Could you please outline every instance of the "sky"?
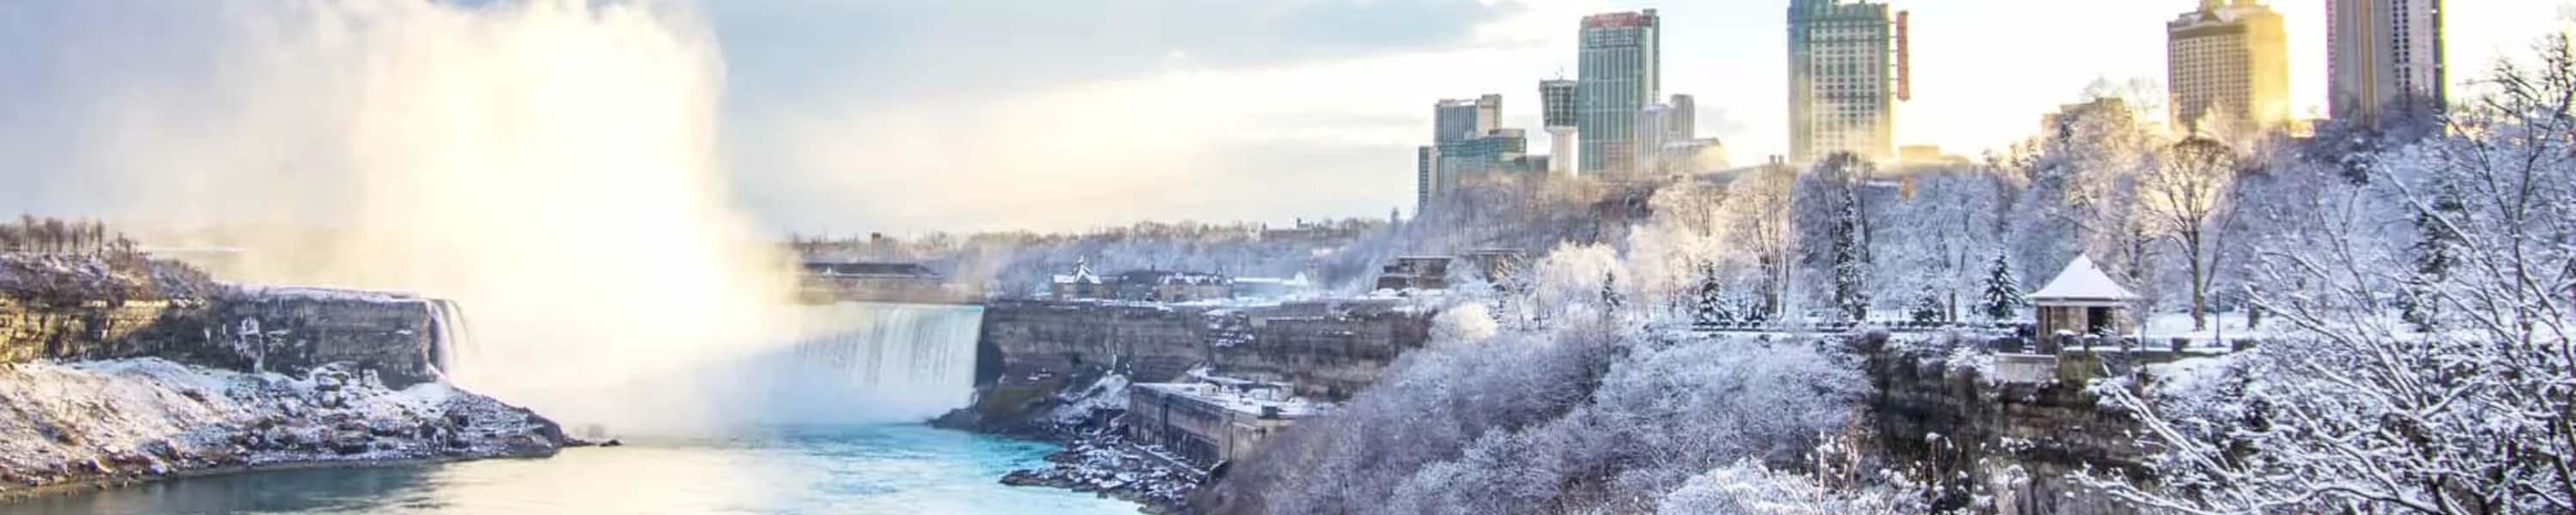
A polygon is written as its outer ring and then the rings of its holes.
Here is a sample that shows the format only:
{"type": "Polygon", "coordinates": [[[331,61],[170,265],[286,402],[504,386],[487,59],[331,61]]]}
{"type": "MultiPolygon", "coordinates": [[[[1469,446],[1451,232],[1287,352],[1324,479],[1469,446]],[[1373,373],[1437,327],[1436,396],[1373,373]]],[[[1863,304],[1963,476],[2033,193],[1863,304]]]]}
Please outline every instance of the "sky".
{"type": "MultiPolygon", "coordinates": [[[[912,232],[930,229],[1075,228],[1145,219],[1250,220],[1284,225],[1297,217],[1383,216],[1391,208],[1411,209],[1413,148],[1426,140],[1434,100],[1501,93],[1507,127],[1536,128],[1535,82],[1571,73],[1578,19],[1584,14],[1654,7],[1664,16],[1664,92],[1697,94],[1699,133],[1723,139],[1738,164],[1786,152],[1785,0],[1673,2],[1403,0],[1242,2],[1108,0],[1101,2],[940,2],[937,7],[869,2],[727,2],[708,7],[730,69],[727,107],[736,124],[760,127],[726,132],[730,158],[749,186],[737,193],[766,221],[806,233],[912,232]]],[[[1920,0],[1893,4],[1913,13],[1914,101],[1900,105],[1898,140],[1970,156],[2009,145],[2033,132],[2042,113],[2076,100],[2097,80],[2162,79],[2165,21],[2196,5],[2192,0],[1920,0]]],[[[2451,0],[2448,7],[2448,55],[2454,82],[2471,80],[2501,53],[2518,50],[2562,22],[2566,4],[2555,0],[2451,0]]],[[[2322,115],[2325,0],[2271,2],[2288,19],[2296,115],[2322,115]]]]}
{"type": "MultiPolygon", "coordinates": [[[[1075,230],[1147,220],[1249,221],[1284,225],[1301,218],[1377,217],[1412,208],[1414,147],[1426,142],[1435,100],[1503,94],[1506,127],[1536,128],[1535,84],[1574,69],[1576,24],[1586,14],[1654,7],[1664,16],[1664,91],[1697,95],[1699,134],[1721,138],[1738,164],[1786,152],[1784,0],[1661,2],[1590,0],[1093,0],[1077,2],[1013,0],[606,0],[588,4],[640,4],[679,47],[634,55],[711,56],[707,102],[712,190],[764,234],[849,235],[1012,229],[1075,230]]],[[[139,197],[124,190],[170,184],[235,183],[240,170],[283,177],[294,170],[348,166],[346,152],[307,154],[299,149],[347,145],[331,132],[332,104],[267,98],[278,92],[413,109],[400,97],[330,88],[373,83],[334,75],[324,82],[280,81],[328,60],[334,73],[365,77],[370,54],[411,49],[354,10],[420,1],[150,1],[107,3],[42,0],[0,5],[0,135],[0,175],[16,187],[0,193],[0,211],[109,216],[188,195],[184,188],[139,197]],[[321,12],[358,21],[313,23],[277,10],[321,12]]],[[[1898,140],[1971,156],[2026,137],[2043,113],[2077,99],[2095,82],[2162,77],[2163,22],[2197,4],[2194,0],[1919,0],[1893,2],[1912,13],[1914,100],[1899,107],[1898,140]]],[[[2446,22],[2451,79],[2464,82],[2571,18],[2573,0],[2450,0],[2446,22]]],[[[2324,69],[2323,0],[2270,1],[2289,21],[2297,114],[2321,113],[2324,69]]],[[[444,21],[437,37],[489,44],[572,45],[584,30],[519,32],[444,21]]],[[[583,4],[566,0],[456,0],[429,4],[470,17],[520,1],[583,4]]],[[[354,178],[326,175],[279,182],[276,188],[321,191],[354,178]]],[[[415,65],[446,69],[478,57],[445,52],[415,65]]],[[[513,81],[542,83],[564,70],[522,69],[513,81]]],[[[357,200],[271,195],[297,203],[349,203],[357,200]]]]}

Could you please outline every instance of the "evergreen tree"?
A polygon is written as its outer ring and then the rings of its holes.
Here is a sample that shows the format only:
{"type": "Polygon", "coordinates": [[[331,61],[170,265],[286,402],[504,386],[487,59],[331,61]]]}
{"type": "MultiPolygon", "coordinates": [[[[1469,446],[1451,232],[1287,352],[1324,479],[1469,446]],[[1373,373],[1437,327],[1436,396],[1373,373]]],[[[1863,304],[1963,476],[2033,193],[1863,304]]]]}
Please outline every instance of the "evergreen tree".
{"type": "Polygon", "coordinates": [[[1934,323],[1943,322],[1946,306],[1936,288],[1927,285],[1922,288],[1908,314],[1911,320],[1918,323],[1934,323]]]}
{"type": "Polygon", "coordinates": [[[1704,262],[1699,265],[1697,292],[1693,308],[1694,320],[1701,324],[1732,322],[1737,318],[1733,305],[1727,297],[1723,283],[1720,279],[1713,264],[1704,262]]]}
{"type": "Polygon", "coordinates": [[[2017,308],[2025,304],[2025,299],[2018,287],[2019,281],[2009,264],[2004,253],[1998,252],[1993,260],[1984,282],[1977,310],[1993,321],[2013,318],[2017,308]]]}
{"type": "Polygon", "coordinates": [[[2412,217],[2418,237],[2409,249],[2415,261],[2415,276],[2405,284],[2405,290],[2398,300],[2403,318],[2418,330],[2428,332],[2434,330],[2440,306],[2429,300],[2428,288],[2445,280],[2454,261],[2453,250],[2458,243],[2458,235],[2443,223],[2442,219],[2460,213],[2465,207],[2456,188],[2446,184],[2438,186],[2429,210],[2419,210],[2412,217]]]}
{"type": "Polygon", "coordinates": [[[1871,303],[1867,287],[1869,260],[1865,237],[1865,228],[1862,224],[1859,202],[1845,202],[1833,229],[1834,243],[1832,267],[1833,302],[1849,320],[1864,320],[1871,303]]]}
{"type": "Polygon", "coordinates": [[[1605,271],[1600,294],[1605,316],[1610,316],[1620,310],[1624,304],[1624,298],[1617,289],[1615,272],[1605,271]]]}

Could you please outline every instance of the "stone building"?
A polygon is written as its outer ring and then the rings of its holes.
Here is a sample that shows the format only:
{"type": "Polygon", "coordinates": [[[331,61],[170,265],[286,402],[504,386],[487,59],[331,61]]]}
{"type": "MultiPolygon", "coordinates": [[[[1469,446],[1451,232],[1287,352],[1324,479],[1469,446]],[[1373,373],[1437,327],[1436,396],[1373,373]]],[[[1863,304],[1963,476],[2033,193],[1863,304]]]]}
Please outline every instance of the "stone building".
{"type": "Polygon", "coordinates": [[[1131,384],[1125,426],[1132,440],[1162,446],[1191,461],[1206,465],[1239,459],[1253,451],[1261,442],[1304,417],[1318,414],[1322,405],[1292,398],[1288,385],[1226,378],[1199,376],[1193,382],[1131,384]]]}
{"type": "Polygon", "coordinates": [[[2120,334],[2135,329],[2131,312],[2132,306],[2140,297],[2118,283],[2101,271],[2085,256],[2079,256],[2039,291],[2029,295],[2037,314],[2037,335],[2043,338],[2052,338],[2064,335],[2120,334]]]}
{"type": "Polygon", "coordinates": [[[1054,300],[1095,299],[1115,298],[1116,292],[1111,286],[1088,267],[1087,260],[1077,260],[1075,267],[1070,273],[1053,275],[1049,293],[1054,300]]]}

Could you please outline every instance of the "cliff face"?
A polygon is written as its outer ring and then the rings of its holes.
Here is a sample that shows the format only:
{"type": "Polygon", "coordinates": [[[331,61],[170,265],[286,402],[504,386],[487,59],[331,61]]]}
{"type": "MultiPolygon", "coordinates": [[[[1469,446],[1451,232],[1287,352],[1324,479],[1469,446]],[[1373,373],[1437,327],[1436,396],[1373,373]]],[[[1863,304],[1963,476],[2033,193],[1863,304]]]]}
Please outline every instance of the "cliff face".
{"type": "Polygon", "coordinates": [[[1304,303],[1239,309],[1030,301],[1012,301],[987,304],[980,344],[999,357],[1002,377],[1068,373],[1089,366],[1122,366],[1138,383],[1174,380],[1193,365],[1208,365],[1231,376],[1294,381],[1314,395],[1344,397],[1370,382],[1403,351],[1421,347],[1428,338],[1428,315],[1389,303],[1304,303]]]}
{"type": "Polygon", "coordinates": [[[1927,348],[1891,349],[1881,347],[1869,353],[1868,374],[1875,388],[1870,400],[1871,420],[1885,445],[1897,456],[1929,464],[1946,472],[1960,472],[1994,495],[1997,514],[2125,514],[2137,511],[2083,489],[2067,477],[2089,466],[2096,474],[2137,477],[2147,451],[2129,432],[2133,423],[2125,416],[2100,409],[2081,383],[2010,384],[1988,380],[1977,367],[1952,364],[1946,353],[1927,348]]]}
{"type": "Polygon", "coordinates": [[[438,331],[436,301],[422,298],[302,289],[244,289],[199,299],[168,299],[63,303],[0,296],[0,363],[22,363],[41,359],[74,360],[156,357],[221,369],[298,373],[326,363],[345,361],[376,374],[389,387],[400,388],[434,379],[433,345],[438,331]]]}
{"type": "Polygon", "coordinates": [[[979,342],[979,368],[977,404],[942,417],[937,426],[1030,437],[1055,437],[1076,429],[1061,427],[1048,415],[1106,374],[1117,373],[1137,383],[1166,382],[1179,379],[1193,366],[1207,366],[1230,377],[1294,382],[1306,396],[1340,399],[1371,383],[1402,352],[1423,346],[1428,337],[1429,315],[1394,303],[1306,303],[1246,308],[1224,308],[1079,302],[1005,301],[986,304],[979,342]]]}

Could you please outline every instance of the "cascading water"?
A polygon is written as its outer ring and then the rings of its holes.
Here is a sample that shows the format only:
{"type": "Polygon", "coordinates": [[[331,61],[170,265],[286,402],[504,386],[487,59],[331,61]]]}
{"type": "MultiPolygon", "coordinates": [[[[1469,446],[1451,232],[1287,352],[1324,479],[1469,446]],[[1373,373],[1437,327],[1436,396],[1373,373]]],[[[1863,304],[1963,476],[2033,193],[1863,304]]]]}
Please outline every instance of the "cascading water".
{"type": "Polygon", "coordinates": [[[799,386],[821,388],[801,395],[846,396],[859,402],[872,418],[923,419],[971,402],[982,310],[981,306],[844,302],[806,307],[799,314],[804,337],[793,349],[794,362],[813,380],[799,386]]]}
{"type": "MultiPolygon", "coordinates": [[[[693,380],[680,383],[699,387],[675,391],[673,383],[631,385],[614,389],[635,393],[631,409],[650,411],[656,403],[682,398],[725,407],[710,425],[789,423],[863,423],[920,421],[971,403],[982,312],[981,306],[853,302],[801,307],[794,312],[798,338],[792,345],[765,346],[769,351],[737,360],[711,363],[676,374],[693,380]]],[[[482,347],[458,303],[441,299],[428,301],[434,335],[431,352],[441,374],[451,382],[470,389],[512,379],[494,376],[515,370],[504,355],[482,347]]],[[[608,423],[614,420],[574,419],[581,423],[608,423]]]]}

